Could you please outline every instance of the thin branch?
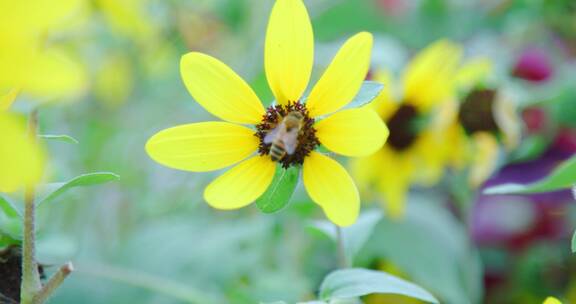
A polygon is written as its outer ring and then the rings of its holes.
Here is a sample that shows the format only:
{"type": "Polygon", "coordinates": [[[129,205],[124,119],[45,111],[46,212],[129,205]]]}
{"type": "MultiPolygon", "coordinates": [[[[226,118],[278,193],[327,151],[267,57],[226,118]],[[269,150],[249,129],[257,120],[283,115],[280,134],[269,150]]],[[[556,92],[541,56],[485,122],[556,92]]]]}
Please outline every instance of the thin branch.
{"type": "Polygon", "coordinates": [[[74,270],[71,262],[69,262],[64,265],[59,268],[59,269],[49,280],[43,287],[34,297],[32,303],[35,304],[40,304],[45,302],[54,292],[62,283],[70,273],[74,270]]]}

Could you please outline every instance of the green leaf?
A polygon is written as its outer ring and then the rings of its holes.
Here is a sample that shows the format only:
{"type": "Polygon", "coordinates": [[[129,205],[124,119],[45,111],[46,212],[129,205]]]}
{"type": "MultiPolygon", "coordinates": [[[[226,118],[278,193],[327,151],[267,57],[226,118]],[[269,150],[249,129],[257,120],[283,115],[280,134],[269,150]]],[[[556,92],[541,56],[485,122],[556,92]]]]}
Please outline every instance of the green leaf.
{"type": "Polygon", "coordinates": [[[71,144],[77,144],[80,142],[79,141],[72,137],[67,135],[38,135],[39,138],[47,140],[53,140],[71,144]]]}
{"type": "Polygon", "coordinates": [[[7,216],[13,218],[17,218],[21,216],[18,210],[10,201],[10,200],[0,195],[0,210],[7,216]]]}
{"type": "Polygon", "coordinates": [[[576,253],[576,231],[575,231],[572,237],[571,242],[571,247],[572,253],[576,253]]]}
{"type": "Polygon", "coordinates": [[[518,194],[535,193],[555,191],[557,190],[569,188],[576,184],[576,155],[560,165],[550,174],[542,180],[526,185],[511,183],[491,187],[484,190],[484,194],[518,194]]]}
{"type": "Polygon", "coordinates": [[[338,270],[331,273],[325,278],[320,288],[320,298],[323,300],[353,298],[371,294],[397,294],[411,297],[431,303],[438,303],[438,300],[431,294],[422,288],[414,284],[384,272],[358,268],[338,270]]]}
{"type": "Polygon", "coordinates": [[[265,213],[273,213],[279,211],[287,205],[295,189],[299,179],[300,166],[295,166],[285,169],[278,165],[272,182],[264,194],[256,200],[256,204],[261,211],[265,213]]]}
{"type": "MultiPolygon", "coordinates": [[[[344,248],[348,262],[353,261],[355,256],[362,248],[371,235],[376,225],[382,218],[382,213],[378,210],[371,210],[361,214],[356,223],[348,227],[342,228],[342,235],[344,248]]],[[[311,227],[325,234],[337,242],[337,234],[335,225],[328,221],[318,221],[311,227]]]]}
{"type": "Polygon", "coordinates": [[[97,173],[92,173],[80,175],[67,182],[46,184],[39,192],[37,204],[40,205],[53,200],[59,196],[63,194],[70,189],[78,187],[83,187],[97,185],[107,183],[113,181],[119,180],[119,176],[113,173],[107,172],[95,172],[97,173]]]}
{"type": "Polygon", "coordinates": [[[357,108],[365,105],[373,101],[380,93],[384,89],[384,85],[380,83],[372,81],[364,81],[357,95],[345,108],[357,108]]]}

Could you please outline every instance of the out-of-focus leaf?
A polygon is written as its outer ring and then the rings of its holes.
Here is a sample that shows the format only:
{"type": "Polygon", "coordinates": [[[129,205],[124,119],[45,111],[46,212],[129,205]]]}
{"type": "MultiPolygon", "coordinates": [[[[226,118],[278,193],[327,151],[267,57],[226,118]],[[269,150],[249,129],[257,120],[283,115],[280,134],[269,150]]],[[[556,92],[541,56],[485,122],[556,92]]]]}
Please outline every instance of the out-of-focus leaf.
{"type": "Polygon", "coordinates": [[[522,141],[520,145],[514,152],[511,156],[511,162],[523,162],[535,159],[543,153],[546,149],[548,145],[549,140],[542,136],[531,136],[522,141]]]}
{"type": "MultiPolygon", "coordinates": [[[[342,228],[342,235],[344,248],[348,262],[353,261],[355,256],[370,237],[377,223],[382,219],[382,213],[378,210],[371,210],[361,214],[356,223],[350,226],[342,228]]],[[[335,225],[333,223],[326,221],[317,221],[310,227],[318,230],[327,235],[336,242],[337,240],[337,233],[335,225]]]]}
{"type": "Polygon", "coordinates": [[[529,184],[525,185],[512,183],[499,185],[488,188],[484,190],[484,194],[520,194],[531,193],[548,192],[572,187],[572,185],[576,184],[576,156],[574,156],[557,167],[555,170],[542,180],[529,184]]]}
{"type": "Polygon", "coordinates": [[[320,288],[320,298],[326,300],[342,298],[353,298],[371,294],[398,294],[411,297],[432,303],[439,303],[434,296],[422,288],[414,284],[384,272],[358,268],[344,269],[335,271],[329,274],[324,280],[320,288]]]}
{"type": "Polygon", "coordinates": [[[17,208],[7,199],[1,195],[0,196],[0,210],[7,216],[13,218],[19,217],[21,215],[20,214],[17,208]]]}
{"type": "Polygon", "coordinates": [[[47,140],[53,140],[71,144],[77,144],[80,142],[79,141],[72,137],[68,135],[38,135],[39,138],[47,140]]]}
{"type": "Polygon", "coordinates": [[[369,103],[375,99],[380,93],[384,89],[384,85],[380,83],[372,81],[365,81],[362,85],[357,95],[345,108],[357,108],[365,105],[369,103]]]}
{"type": "Polygon", "coordinates": [[[392,265],[411,280],[434,293],[443,303],[450,304],[475,303],[481,302],[483,291],[482,280],[483,276],[482,269],[477,251],[470,243],[465,227],[448,211],[437,201],[442,198],[436,198],[432,195],[425,196],[412,194],[403,219],[399,220],[384,218],[376,225],[373,235],[357,258],[359,263],[365,264],[377,259],[392,265]]]}
{"type": "Polygon", "coordinates": [[[287,205],[297,185],[299,178],[300,167],[294,166],[287,169],[284,169],[278,164],[272,183],[261,197],[256,200],[257,207],[264,213],[273,213],[279,211],[287,205]]]}
{"type": "Polygon", "coordinates": [[[572,253],[576,253],[576,231],[575,231],[572,237],[571,242],[571,247],[572,253]]]}
{"type": "Polygon", "coordinates": [[[67,191],[73,188],[80,187],[84,187],[102,184],[107,183],[113,181],[119,180],[119,176],[113,173],[109,172],[99,172],[95,173],[84,174],[79,176],[67,182],[59,183],[53,183],[45,185],[40,191],[38,197],[37,204],[40,205],[53,200],[67,191]]]}

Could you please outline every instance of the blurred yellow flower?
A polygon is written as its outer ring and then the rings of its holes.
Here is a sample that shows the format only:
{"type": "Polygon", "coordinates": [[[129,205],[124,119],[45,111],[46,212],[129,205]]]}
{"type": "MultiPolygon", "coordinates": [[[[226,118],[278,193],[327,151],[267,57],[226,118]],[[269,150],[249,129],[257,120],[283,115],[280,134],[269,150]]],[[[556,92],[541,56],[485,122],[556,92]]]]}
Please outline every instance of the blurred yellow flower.
{"type": "Polygon", "coordinates": [[[445,152],[439,144],[444,128],[436,114],[439,107],[454,97],[454,85],[462,54],[461,47],[449,41],[441,40],[427,47],[412,60],[403,73],[402,78],[402,96],[398,99],[391,90],[393,79],[389,72],[377,71],[373,78],[386,84],[386,88],[372,105],[390,128],[390,138],[383,148],[368,157],[355,160],[352,164],[353,173],[361,185],[367,189],[375,188],[383,197],[387,214],[394,219],[403,215],[407,191],[410,185],[414,183],[433,184],[441,177],[445,160],[445,152]]]}
{"type": "Polygon", "coordinates": [[[461,102],[446,104],[442,109],[445,120],[449,122],[443,146],[448,147],[448,160],[455,168],[460,170],[468,168],[468,174],[469,184],[474,187],[481,185],[495,170],[500,156],[500,141],[509,150],[515,148],[520,140],[521,126],[512,97],[506,90],[499,90],[484,88],[478,88],[478,84],[485,82],[492,70],[491,62],[486,59],[478,59],[465,66],[459,71],[456,85],[460,90],[466,92],[461,102]]]}
{"type": "Polygon", "coordinates": [[[45,158],[42,150],[29,136],[24,125],[20,120],[8,113],[0,113],[0,169],[0,192],[13,192],[25,186],[32,185],[38,182],[42,175],[45,163],[45,158]]]}
{"type": "MultiPolygon", "coordinates": [[[[236,209],[250,204],[263,194],[271,183],[276,169],[276,162],[272,160],[270,136],[276,144],[279,134],[295,134],[292,153],[286,152],[276,160],[285,167],[302,165],[303,184],[312,200],[322,207],[327,217],[337,225],[346,226],[355,222],[360,208],[359,194],[353,180],[337,161],[315,150],[320,143],[335,153],[347,156],[364,156],[373,153],[383,145],[388,135],[388,130],[376,113],[369,108],[340,110],[352,100],[359,90],[369,68],[373,36],[365,31],[353,36],[341,48],[304,103],[302,98],[309,81],[313,64],[314,46],[312,27],[306,8],[301,0],[277,0],[271,13],[265,43],[265,68],[268,82],[276,98],[277,105],[265,109],[253,90],[233,71],[223,63],[207,55],[193,52],[181,57],[181,72],[184,83],[194,99],[208,111],[227,122],[205,122],[183,125],[161,131],[152,137],[146,145],[147,152],[156,161],[168,167],[197,172],[213,171],[239,163],[209,184],[205,190],[204,197],[208,204],[219,209],[236,209]],[[287,117],[298,120],[298,128],[288,127],[287,117]],[[242,124],[254,125],[255,129],[247,127],[242,124]],[[318,117],[330,115],[318,122],[318,117]]],[[[284,151],[290,150],[287,138],[284,151]]]]}
{"type": "Polygon", "coordinates": [[[562,302],[556,298],[554,297],[548,297],[544,300],[543,304],[562,304],[562,302]]]}
{"type": "Polygon", "coordinates": [[[20,1],[0,0],[0,11],[6,12],[0,20],[0,78],[0,95],[9,94],[10,90],[18,89],[38,97],[57,99],[79,93],[84,88],[86,80],[82,66],[71,58],[60,48],[50,43],[47,38],[49,33],[52,29],[58,29],[77,9],[82,0],[64,0],[60,1],[40,0],[24,0],[20,1]]]}

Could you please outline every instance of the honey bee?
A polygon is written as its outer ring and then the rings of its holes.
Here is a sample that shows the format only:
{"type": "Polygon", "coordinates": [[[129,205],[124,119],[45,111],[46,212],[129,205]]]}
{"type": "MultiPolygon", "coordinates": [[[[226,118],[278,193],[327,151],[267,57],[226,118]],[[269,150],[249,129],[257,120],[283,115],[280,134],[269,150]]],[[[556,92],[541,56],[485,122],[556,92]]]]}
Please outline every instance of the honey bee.
{"type": "Polygon", "coordinates": [[[300,112],[295,111],[291,111],[284,117],[282,119],[278,125],[265,136],[264,143],[271,144],[270,153],[271,159],[274,161],[280,161],[287,155],[292,155],[296,150],[298,142],[298,136],[303,125],[304,117],[300,112]]]}

